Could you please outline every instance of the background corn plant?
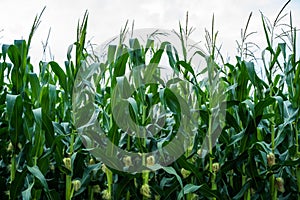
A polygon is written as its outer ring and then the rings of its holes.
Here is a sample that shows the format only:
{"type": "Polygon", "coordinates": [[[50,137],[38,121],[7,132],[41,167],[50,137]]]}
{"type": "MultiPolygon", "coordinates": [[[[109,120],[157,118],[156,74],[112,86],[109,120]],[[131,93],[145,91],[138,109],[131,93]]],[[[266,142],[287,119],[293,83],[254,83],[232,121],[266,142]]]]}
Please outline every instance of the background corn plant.
{"type": "MultiPolygon", "coordinates": [[[[211,79],[217,77],[221,86],[225,88],[220,106],[215,104],[215,94],[209,79],[202,79],[194,72],[191,59],[184,53],[182,58],[172,51],[167,50],[167,45],[156,48],[151,40],[144,44],[132,37],[131,47],[122,45],[124,33],[128,30],[126,25],[121,31],[119,46],[110,46],[106,62],[99,63],[95,59],[93,64],[108,73],[98,74],[97,81],[103,80],[106,85],[97,85],[95,102],[100,110],[98,119],[108,138],[121,148],[131,151],[151,151],[160,143],[163,147],[173,136],[171,130],[178,128],[178,117],[181,111],[175,98],[165,89],[163,95],[160,95],[160,88],[154,85],[145,85],[135,92],[130,99],[131,118],[141,125],[149,123],[148,115],[150,106],[161,103],[172,116],[158,135],[141,140],[122,131],[112,118],[111,101],[111,92],[119,78],[136,66],[146,63],[146,55],[149,50],[153,53],[150,62],[160,63],[163,52],[167,53],[170,67],[183,76],[185,80],[193,84],[199,108],[199,127],[188,151],[168,167],[158,166],[156,171],[147,171],[137,174],[130,174],[110,169],[94,158],[82,143],[74,126],[74,119],[72,115],[72,94],[75,80],[81,67],[90,67],[82,64],[96,58],[86,50],[86,33],[88,17],[87,12],[78,24],[76,42],[69,47],[64,68],[54,61],[39,63],[39,73],[34,72],[34,68],[30,61],[29,50],[32,37],[40,22],[41,15],[36,17],[28,40],[16,40],[12,45],[2,45],[0,68],[0,192],[1,199],[156,199],[299,199],[300,186],[299,121],[300,87],[300,62],[297,57],[296,36],[297,29],[293,25],[291,14],[283,15],[285,5],[274,22],[270,22],[267,17],[261,14],[262,24],[268,46],[262,50],[262,62],[257,62],[249,47],[252,43],[248,39],[253,33],[247,33],[250,17],[238,43],[239,53],[234,63],[224,62],[217,45],[217,34],[212,23],[211,31],[206,30],[205,36],[208,53],[197,52],[207,60],[206,72],[211,79]],[[226,105],[225,125],[215,146],[207,146],[209,153],[202,157],[201,144],[205,138],[212,139],[217,130],[212,128],[213,108],[226,105]],[[276,29],[282,28],[281,20],[289,17],[289,24],[285,24],[280,35],[276,35],[276,29]],[[257,73],[257,67],[263,70],[264,78],[257,73]]],[[[192,32],[187,23],[184,29],[180,24],[178,36],[182,43],[182,52],[189,51],[185,40],[192,32]]],[[[127,164],[133,162],[127,157],[127,164]]]]}

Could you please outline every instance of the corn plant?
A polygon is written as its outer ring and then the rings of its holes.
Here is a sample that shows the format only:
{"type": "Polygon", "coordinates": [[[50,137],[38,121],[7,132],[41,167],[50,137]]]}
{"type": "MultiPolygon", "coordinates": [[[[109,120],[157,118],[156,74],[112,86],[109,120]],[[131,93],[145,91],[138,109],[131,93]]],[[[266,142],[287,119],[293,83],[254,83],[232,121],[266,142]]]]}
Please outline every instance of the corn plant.
{"type": "MultiPolygon", "coordinates": [[[[87,11],[78,25],[76,41],[68,49],[63,67],[54,61],[40,61],[36,69],[30,61],[30,44],[40,23],[43,11],[35,18],[28,40],[15,40],[13,44],[1,44],[0,63],[0,194],[1,199],[188,199],[299,199],[300,187],[299,119],[300,95],[300,61],[297,54],[297,29],[293,26],[292,13],[284,14],[288,2],[283,6],[273,23],[261,12],[262,29],[265,35],[266,47],[261,50],[261,62],[252,50],[258,46],[253,42],[249,41],[254,32],[247,33],[252,14],[248,18],[245,29],[241,31],[241,41],[237,42],[238,52],[234,62],[224,62],[218,42],[218,33],[215,29],[213,17],[211,30],[205,30],[205,36],[207,51],[198,50],[190,57],[188,40],[194,29],[188,27],[188,14],[184,26],[179,22],[179,30],[176,34],[181,44],[179,50],[164,40],[159,46],[155,46],[155,34],[165,34],[154,32],[145,42],[127,34],[129,30],[127,23],[120,33],[117,44],[108,46],[107,55],[101,59],[90,51],[86,41],[88,18],[87,11]],[[197,125],[184,153],[172,163],[164,165],[154,156],[142,157],[120,156],[115,148],[106,148],[102,151],[110,155],[109,159],[91,151],[95,142],[92,134],[96,130],[86,125],[93,120],[101,127],[102,133],[116,147],[125,151],[147,153],[155,150],[159,151],[177,137],[186,137],[179,132],[184,110],[175,91],[184,98],[186,88],[175,80],[164,83],[160,78],[159,65],[163,59],[166,54],[170,70],[190,84],[194,99],[186,99],[196,102],[197,125]],[[154,114],[159,115],[155,124],[159,126],[157,134],[139,137],[132,132],[124,130],[125,125],[135,128],[141,126],[156,130],[151,124],[154,114]],[[121,108],[128,107],[128,115],[132,120],[132,125],[117,123],[124,113],[114,111],[114,107],[121,108]],[[203,58],[206,64],[205,69],[198,74],[192,61],[196,56],[203,58]],[[91,104],[96,111],[93,119],[87,118],[95,111],[83,109],[88,101],[91,88],[94,88],[91,104]],[[141,81],[151,76],[156,77],[157,82],[149,84],[141,81]],[[134,73],[143,65],[143,70],[136,76],[127,77],[126,73],[134,73]],[[136,164],[141,166],[141,174],[131,171],[136,164]],[[113,160],[115,165],[122,166],[122,171],[111,166],[113,160]],[[215,112],[225,110],[222,115],[216,116],[215,112]],[[123,43],[128,36],[129,44],[123,43]],[[263,76],[256,71],[261,68],[263,76]],[[82,136],[82,130],[89,132],[82,136]],[[93,69],[95,73],[85,73],[93,69]],[[216,125],[215,120],[222,120],[216,125]],[[283,22],[287,17],[289,22],[283,22]]],[[[186,126],[186,132],[192,131],[186,126]]],[[[97,144],[104,148],[105,144],[97,144]]]]}

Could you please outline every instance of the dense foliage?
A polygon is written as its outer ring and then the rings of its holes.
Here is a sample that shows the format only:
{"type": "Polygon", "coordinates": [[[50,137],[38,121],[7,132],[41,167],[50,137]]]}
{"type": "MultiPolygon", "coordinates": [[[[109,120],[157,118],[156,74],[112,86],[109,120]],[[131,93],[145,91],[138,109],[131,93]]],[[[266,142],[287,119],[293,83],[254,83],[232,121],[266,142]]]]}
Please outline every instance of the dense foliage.
{"type": "MultiPolygon", "coordinates": [[[[193,69],[191,58],[181,57],[172,51],[167,50],[167,44],[156,48],[150,39],[145,46],[138,40],[133,38],[130,46],[122,46],[122,33],[128,31],[126,27],[122,30],[119,46],[110,46],[106,62],[98,63],[97,58],[86,50],[86,33],[88,17],[87,13],[78,27],[76,42],[70,46],[64,68],[54,61],[38,63],[39,73],[35,72],[29,56],[29,50],[32,37],[40,22],[40,16],[36,17],[28,40],[15,40],[14,44],[8,45],[3,44],[0,56],[0,191],[1,199],[121,199],[294,199],[300,199],[300,154],[299,150],[300,112],[300,61],[296,56],[296,29],[292,24],[292,19],[290,15],[290,24],[280,25],[281,21],[285,16],[282,9],[273,24],[261,13],[263,31],[268,45],[262,51],[262,62],[257,62],[249,47],[254,43],[248,42],[249,36],[247,29],[251,14],[238,46],[239,52],[234,63],[228,63],[223,60],[217,47],[217,31],[206,31],[207,53],[197,52],[207,61],[207,69],[202,73],[207,73],[209,79],[202,79],[193,69]],[[83,144],[74,124],[73,108],[75,80],[81,67],[99,67],[105,72],[97,74],[95,102],[99,109],[98,119],[108,138],[121,148],[138,152],[150,151],[155,145],[160,149],[174,137],[172,130],[177,130],[181,111],[176,99],[164,85],[156,86],[152,84],[142,86],[130,98],[130,113],[135,122],[144,125],[150,122],[148,117],[151,105],[160,104],[166,108],[170,121],[166,123],[160,133],[142,140],[119,129],[118,124],[112,119],[111,100],[111,91],[125,71],[133,70],[135,66],[143,64],[147,67],[146,57],[147,51],[153,52],[149,63],[159,63],[163,53],[167,52],[170,67],[195,87],[194,91],[197,98],[199,117],[198,121],[199,125],[187,152],[169,166],[155,166],[157,170],[133,174],[118,171],[103,165],[102,161],[95,158],[83,144]],[[221,130],[212,126],[213,112],[226,104],[224,124],[215,146],[207,146],[208,154],[203,157],[200,150],[204,137],[213,140],[215,132],[221,130]],[[211,80],[219,79],[218,85],[224,87],[223,94],[215,94],[216,86],[211,80]],[[265,74],[264,78],[256,73],[259,67],[265,74]],[[276,30],[283,28],[282,33],[276,36],[276,30]],[[215,103],[216,98],[223,101],[215,103]],[[102,79],[105,84],[99,84],[102,79]]],[[[183,53],[188,50],[184,38],[189,36],[190,30],[180,26],[178,36],[182,43],[183,53]]],[[[128,156],[122,160],[128,167],[133,162],[128,156]]],[[[155,164],[155,159],[147,159],[149,166],[155,164]]]]}

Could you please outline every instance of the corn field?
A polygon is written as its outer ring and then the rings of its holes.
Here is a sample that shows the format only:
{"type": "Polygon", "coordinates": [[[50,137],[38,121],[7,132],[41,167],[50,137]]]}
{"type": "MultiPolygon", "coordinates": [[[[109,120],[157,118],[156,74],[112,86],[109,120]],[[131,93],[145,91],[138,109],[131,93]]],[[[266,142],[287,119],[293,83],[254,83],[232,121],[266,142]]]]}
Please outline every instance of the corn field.
{"type": "Polygon", "coordinates": [[[152,37],[144,41],[137,38],[129,38],[129,45],[124,45],[125,36],[129,31],[128,24],[122,29],[115,45],[108,45],[107,53],[101,61],[86,41],[88,21],[88,12],[78,24],[76,41],[69,47],[63,67],[55,61],[40,61],[37,66],[30,61],[30,45],[41,21],[42,13],[36,17],[27,40],[15,40],[13,44],[1,44],[0,60],[0,199],[110,199],[114,200],[131,199],[179,199],[193,200],[200,199],[291,199],[300,200],[300,154],[299,150],[300,124],[300,60],[297,54],[297,29],[293,24],[292,13],[284,14],[287,2],[272,22],[261,12],[261,25],[267,46],[259,48],[261,57],[260,61],[252,50],[257,47],[248,26],[251,21],[251,13],[237,43],[238,51],[234,61],[227,62],[220,53],[218,34],[214,26],[214,16],[211,28],[205,31],[206,51],[198,50],[189,58],[186,38],[191,36],[193,28],[188,27],[188,19],[183,27],[180,22],[177,35],[181,45],[179,50],[174,48],[171,43],[162,41],[157,47],[152,37]],[[149,130],[155,129],[158,133],[140,137],[122,127],[136,127],[132,124],[118,123],[118,119],[124,118],[125,113],[118,112],[124,107],[128,108],[128,115],[134,124],[149,130]],[[184,87],[176,78],[166,83],[161,79],[158,66],[163,60],[164,55],[167,59],[167,64],[171,71],[191,86],[187,95],[184,87]],[[143,67],[142,75],[138,75],[139,80],[144,80],[151,76],[155,77],[156,82],[148,83],[142,81],[137,86],[131,83],[125,73],[135,73],[139,66],[143,67]],[[193,56],[200,56],[206,63],[205,67],[199,74],[193,64],[193,56]],[[186,109],[191,101],[196,102],[192,114],[195,118],[191,118],[186,109]],[[92,119],[91,115],[101,129],[102,133],[88,126],[92,119]],[[170,162],[181,145],[186,145],[184,152],[170,162]],[[117,148],[129,152],[134,152],[136,156],[121,156],[117,148]],[[163,149],[177,138],[177,143],[169,148],[169,154],[162,153],[163,149]],[[139,152],[148,153],[155,151],[160,157],[154,155],[138,157],[139,152]],[[91,135],[105,136],[106,140],[102,144],[91,135]],[[220,110],[224,111],[218,117],[214,114],[220,110]],[[94,153],[96,144],[101,153],[94,153]],[[180,144],[187,136],[188,140],[186,144],[180,144]],[[187,100],[187,104],[181,104],[181,99],[187,100]],[[198,125],[192,130],[190,123],[198,125]],[[108,140],[114,148],[106,145],[108,140]],[[153,120],[155,115],[159,115],[154,123],[153,120]],[[221,120],[216,126],[214,120],[221,120]],[[158,110],[151,109],[157,105],[158,110]],[[134,172],[138,166],[140,171],[134,172]],[[290,23],[281,23],[286,20],[290,23]]]}

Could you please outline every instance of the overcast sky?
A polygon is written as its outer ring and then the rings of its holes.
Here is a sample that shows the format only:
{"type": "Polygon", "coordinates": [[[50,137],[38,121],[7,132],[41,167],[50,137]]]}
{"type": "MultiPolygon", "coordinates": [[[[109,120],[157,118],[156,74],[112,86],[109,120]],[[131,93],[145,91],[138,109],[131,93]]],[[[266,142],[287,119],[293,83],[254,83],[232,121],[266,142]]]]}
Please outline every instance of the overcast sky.
{"type": "MultiPolygon", "coordinates": [[[[135,20],[135,29],[142,28],[178,29],[178,23],[180,19],[184,23],[186,11],[189,11],[189,23],[197,29],[192,36],[193,41],[201,41],[204,45],[204,28],[210,28],[211,24],[212,15],[215,14],[215,27],[219,32],[219,44],[222,44],[222,52],[225,57],[234,55],[236,44],[235,40],[240,39],[240,30],[245,27],[250,12],[253,11],[253,15],[249,30],[258,32],[258,34],[252,37],[253,41],[261,45],[265,44],[264,39],[262,25],[259,11],[261,11],[273,21],[283,5],[287,1],[279,0],[187,0],[151,0],[146,1],[142,0],[47,0],[28,0],[24,1],[10,0],[0,0],[1,4],[0,30],[3,29],[0,33],[0,44],[6,43],[7,44],[12,43],[14,39],[27,39],[35,16],[46,6],[46,9],[42,17],[42,23],[34,36],[30,52],[34,66],[42,57],[42,41],[46,40],[49,29],[51,28],[51,32],[49,40],[49,45],[56,61],[62,64],[66,57],[66,53],[69,45],[73,43],[76,39],[76,27],[79,19],[83,17],[85,10],[89,11],[88,34],[87,39],[91,39],[94,44],[100,44],[113,36],[118,34],[120,30],[128,19],[130,23],[135,20]]],[[[300,0],[293,0],[286,9],[286,12],[292,11],[293,15],[294,25],[300,27],[300,0]]]]}

